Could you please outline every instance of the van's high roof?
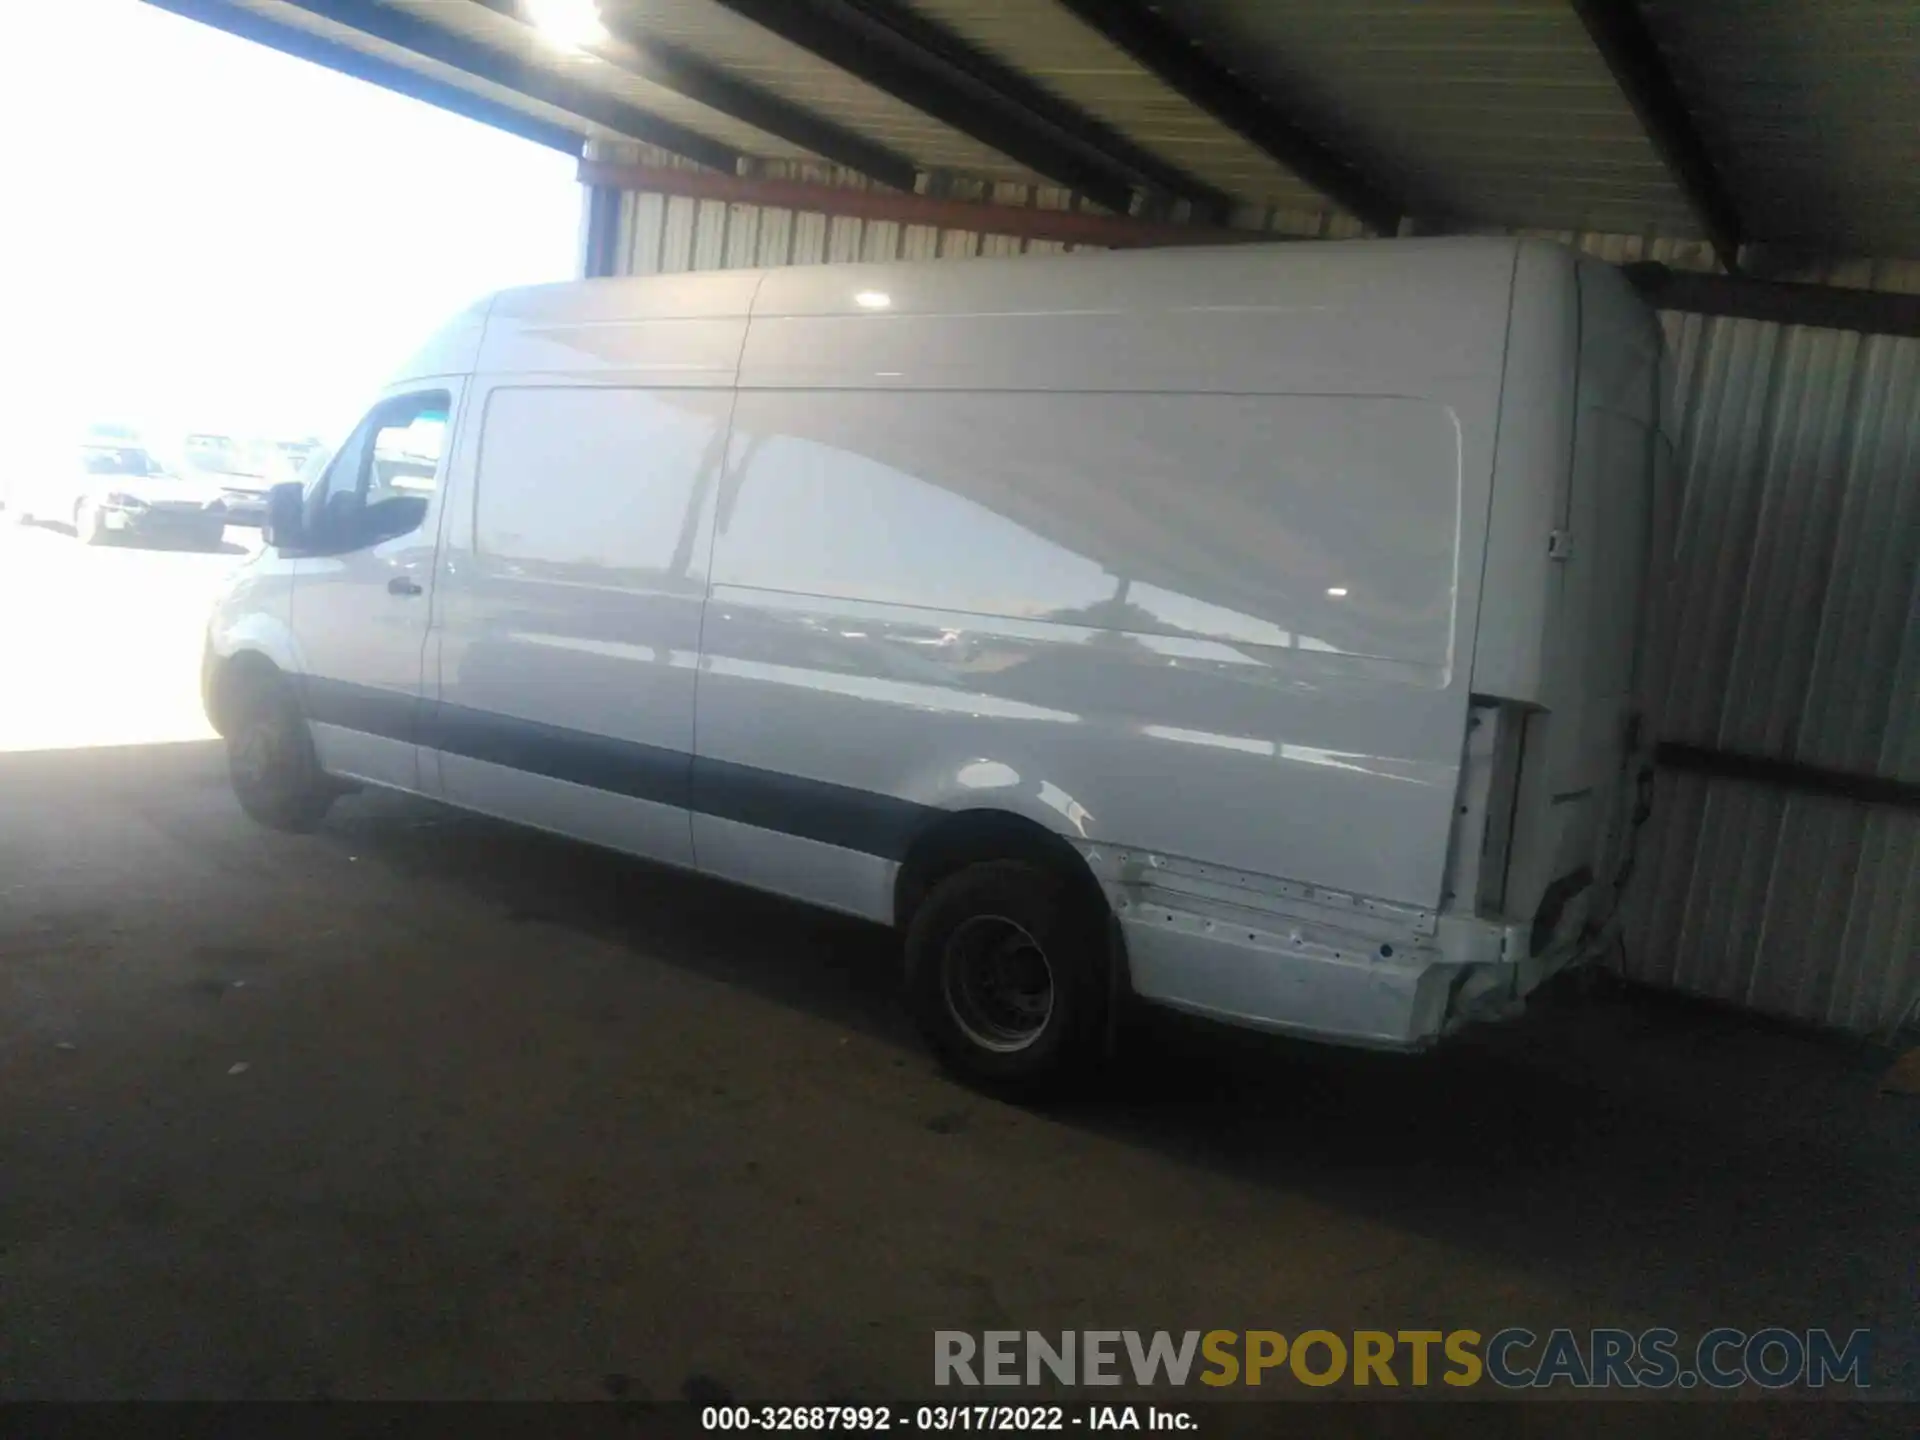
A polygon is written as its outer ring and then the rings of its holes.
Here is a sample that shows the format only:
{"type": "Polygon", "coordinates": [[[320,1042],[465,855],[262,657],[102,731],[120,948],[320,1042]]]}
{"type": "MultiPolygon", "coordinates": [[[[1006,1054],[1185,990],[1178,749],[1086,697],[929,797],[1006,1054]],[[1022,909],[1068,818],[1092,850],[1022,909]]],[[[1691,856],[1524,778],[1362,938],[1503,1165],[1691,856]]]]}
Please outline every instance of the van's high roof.
{"type": "Polygon", "coordinates": [[[396,381],[441,374],[530,367],[517,342],[567,331],[633,322],[814,317],[1061,314],[1135,315],[1189,309],[1298,307],[1304,312],[1352,311],[1379,314],[1436,304],[1491,318],[1508,308],[1516,257],[1523,246],[1554,254],[1570,291],[1578,254],[1553,242],[1495,237],[1279,243],[938,261],[870,262],[575,281],[505,290],[485,299],[451,322],[395,377],[396,381]]]}

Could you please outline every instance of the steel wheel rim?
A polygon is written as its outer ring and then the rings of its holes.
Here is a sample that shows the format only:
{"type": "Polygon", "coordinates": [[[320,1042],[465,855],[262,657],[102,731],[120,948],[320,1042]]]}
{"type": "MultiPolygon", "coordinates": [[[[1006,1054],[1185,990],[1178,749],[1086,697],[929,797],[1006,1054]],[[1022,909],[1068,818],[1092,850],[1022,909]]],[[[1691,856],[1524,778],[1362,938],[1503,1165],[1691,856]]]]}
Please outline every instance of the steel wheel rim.
{"type": "Polygon", "coordinates": [[[1037,1041],[1051,1021],[1055,1003],[1053,971],[1043,948],[1018,923],[1001,916],[975,916],[962,923],[950,936],[942,954],[941,975],[943,999],[950,1018],[971,1043],[994,1053],[1009,1054],[1025,1050],[1037,1041]]]}

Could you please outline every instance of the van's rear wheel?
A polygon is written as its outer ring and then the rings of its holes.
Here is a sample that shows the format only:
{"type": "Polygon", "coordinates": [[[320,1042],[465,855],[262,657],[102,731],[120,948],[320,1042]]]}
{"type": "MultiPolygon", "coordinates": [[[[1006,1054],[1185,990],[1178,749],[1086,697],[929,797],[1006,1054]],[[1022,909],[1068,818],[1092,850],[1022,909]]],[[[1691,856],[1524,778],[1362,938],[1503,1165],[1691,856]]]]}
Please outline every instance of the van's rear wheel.
{"type": "Polygon", "coordinates": [[[309,731],[286,681],[262,676],[241,687],[226,732],[230,779],[241,808],[253,819],[276,830],[301,831],[313,829],[325,815],[338,790],[319,768],[309,731]]]}
{"type": "Polygon", "coordinates": [[[915,912],[907,932],[907,999],[912,1015],[939,1058],[964,1081],[1011,1098],[1037,1099],[1085,1073],[1097,1054],[1106,1001],[1104,919],[1069,883],[1035,866],[1008,860],[969,865],[939,882],[915,912]]]}

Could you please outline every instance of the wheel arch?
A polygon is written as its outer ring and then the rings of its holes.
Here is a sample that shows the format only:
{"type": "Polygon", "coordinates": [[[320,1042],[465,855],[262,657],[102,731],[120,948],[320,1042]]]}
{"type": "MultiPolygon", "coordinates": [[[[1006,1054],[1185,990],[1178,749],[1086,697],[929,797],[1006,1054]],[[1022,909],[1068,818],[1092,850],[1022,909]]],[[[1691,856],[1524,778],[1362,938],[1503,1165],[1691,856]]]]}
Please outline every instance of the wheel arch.
{"type": "Polygon", "coordinates": [[[893,913],[896,926],[904,931],[926,896],[946,877],[971,864],[1000,860],[1024,861],[1062,877],[1080,899],[1110,918],[1112,907],[1083,855],[1063,836],[1032,819],[1012,811],[984,808],[948,812],[925,827],[913,838],[896,874],[893,890],[893,913]]]}
{"type": "MultiPolygon", "coordinates": [[[[914,963],[920,928],[915,915],[942,880],[972,865],[1008,861],[1030,864],[1062,879],[1075,909],[1100,938],[1090,957],[1098,968],[1081,1043],[1110,1058],[1122,1048],[1123,1018],[1133,991],[1125,939],[1117,914],[1084,855],[1065,836],[1028,817],[1006,810],[972,809],[946,813],[915,836],[895,877],[894,897],[895,923],[907,940],[909,997],[925,988],[915,977],[931,972],[925,963],[914,963]]],[[[956,1059],[938,1035],[940,1026],[916,1003],[922,1030],[946,1062],[981,1084],[981,1073],[956,1059]]],[[[1003,1075],[985,1081],[995,1091],[1018,1097],[1026,1092],[1025,1082],[1003,1075]]],[[[1039,1079],[1036,1094],[1044,1094],[1053,1082],[1039,1079]]]]}
{"type": "Polygon", "coordinates": [[[205,713],[217,734],[226,736],[237,711],[236,706],[250,689],[276,682],[286,674],[265,652],[253,649],[241,649],[226,657],[210,656],[203,696],[205,713]]]}

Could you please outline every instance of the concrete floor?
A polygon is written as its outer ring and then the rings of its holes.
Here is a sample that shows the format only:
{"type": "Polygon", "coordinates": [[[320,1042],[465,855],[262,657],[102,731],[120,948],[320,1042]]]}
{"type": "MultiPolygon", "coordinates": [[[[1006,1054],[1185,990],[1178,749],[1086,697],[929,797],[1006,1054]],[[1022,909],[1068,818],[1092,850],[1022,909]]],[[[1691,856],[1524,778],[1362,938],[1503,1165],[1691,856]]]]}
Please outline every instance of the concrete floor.
{"type": "Polygon", "coordinates": [[[893,1009],[898,953],[885,933],[396,796],[354,796],[312,837],[270,835],[244,821],[227,792],[220,752],[189,717],[196,633],[177,633],[233,558],[82,552],[63,536],[0,530],[5,718],[0,721],[0,1397],[675,1397],[693,1389],[786,1399],[926,1397],[935,1329],[1675,1326],[1877,1326],[1876,1379],[1920,1390],[1914,1330],[1918,1102],[1875,1094],[1883,1055],[1664,1001],[1558,995],[1526,1020],[1414,1059],[1313,1051],[1186,1024],[1159,1024],[1108,1093],[1039,1115],[978,1099],[937,1074],[893,1009]],[[28,644],[45,577],[63,575],[97,635],[28,644]],[[63,714],[86,748],[44,749],[63,714]]]}

